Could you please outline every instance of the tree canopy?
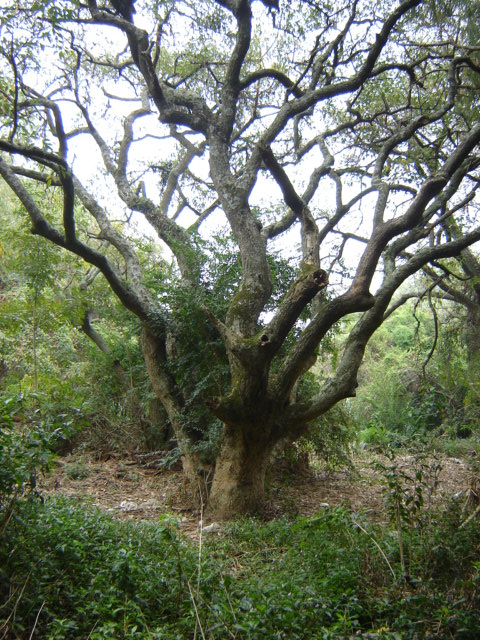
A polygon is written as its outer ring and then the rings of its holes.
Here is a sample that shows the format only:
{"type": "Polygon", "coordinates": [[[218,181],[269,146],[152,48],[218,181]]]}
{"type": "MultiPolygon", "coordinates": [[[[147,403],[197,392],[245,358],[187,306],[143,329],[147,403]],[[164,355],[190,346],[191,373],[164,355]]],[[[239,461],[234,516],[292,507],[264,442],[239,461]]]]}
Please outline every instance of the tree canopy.
{"type": "Polygon", "coordinates": [[[480,129],[477,119],[480,83],[480,52],[467,5],[461,2],[435,3],[419,0],[359,2],[296,0],[286,3],[234,0],[107,2],[88,0],[21,2],[5,2],[1,22],[0,111],[0,175],[16,195],[36,234],[76,255],[102,273],[123,305],[137,316],[141,324],[143,353],[153,388],[169,416],[188,472],[194,475],[203,464],[198,452],[210,416],[221,425],[221,444],[215,461],[209,501],[210,513],[223,517],[261,507],[265,469],[273,450],[303,435],[317,418],[354,392],[367,342],[389,313],[396,292],[415,272],[441,269],[445,259],[470,255],[464,251],[480,239],[477,205],[480,129]],[[339,319],[360,312],[335,363],[319,349],[339,319]],[[156,241],[147,264],[137,252],[138,227],[156,241]],[[48,207],[48,192],[60,191],[64,203],[60,214],[48,207]],[[316,383],[301,384],[318,357],[316,383]],[[198,406],[207,409],[193,427],[188,415],[198,406]],[[192,352],[198,365],[180,366],[192,352]],[[77,224],[78,213],[90,218],[89,224],[77,224]]]}

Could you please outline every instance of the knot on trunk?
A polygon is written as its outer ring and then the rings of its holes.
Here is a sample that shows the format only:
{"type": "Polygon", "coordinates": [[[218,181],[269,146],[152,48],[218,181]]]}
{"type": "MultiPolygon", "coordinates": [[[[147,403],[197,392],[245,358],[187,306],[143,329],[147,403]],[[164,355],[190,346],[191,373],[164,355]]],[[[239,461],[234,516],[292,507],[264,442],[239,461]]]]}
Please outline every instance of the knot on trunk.
{"type": "Polygon", "coordinates": [[[213,411],[219,408],[219,407],[221,403],[221,399],[218,397],[211,397],[204,400],[205,404],[209,409],[213,411]]]}
{"type": "Polygon", "coordinates": [[[328,274],[325,270],[321,269],[317,269],[313,274],[313,279],[318,288],[319,291],[323,289],[327,286],[329,282],[329,278],[328,274]]]}

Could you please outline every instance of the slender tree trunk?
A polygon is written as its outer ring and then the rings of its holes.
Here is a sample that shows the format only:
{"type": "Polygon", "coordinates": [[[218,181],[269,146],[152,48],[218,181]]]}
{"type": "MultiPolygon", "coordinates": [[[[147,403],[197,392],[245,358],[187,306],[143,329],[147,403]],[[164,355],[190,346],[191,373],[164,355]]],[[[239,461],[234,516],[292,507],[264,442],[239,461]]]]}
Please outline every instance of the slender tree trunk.
{"type": "Polygon", "coordinates": [[[192,450],[192,446],[200,440],[201,434],[189,428],[188,422],[184,418],[183,412],[184,406],[184,399],[180,390],[168,368],[165,341],[157,337],[146,326],[142,330],[142,350],[150,380],[155,393],[163,406],[168,417],[179,447],[183,468],[186,478],[190,481],[195,492],[200,492],[205,499],[205,476],[209,476],[210,470],[203,462],[198,454],[192,450]]]}
{"type": "Polygon", "coordinates": [[[168,416],[159,398],[155,396],[149,401],[147,417],[144,421],[143,429],[147,446],[151,450],[163,449],[167,450],[172,448],[172,443],[175,439],[168,416]]]}
{"type": "Polygon", "coordinates": [[[35,287],[35,291],[33,304],[32,323],[32,342],[33,358],[34,380],[34,391],[38,391],[38,373],[37,350],[37,343],[38,321],[38,289],[39,288],[35,287]]]}
{"type": "Polygon", "coordinates": [[[468,361],[473,365],[473,364],[477,363],[480,357],[480,309],[478,313],[469,312],[467,315],[466,327],[466,336],[465,336],[468,349],[467,354],[468,361]]]}
{"type": "Polygon", "coordinates": [[[253,513],[258,513],[264,505],[265,495],[265,476],[272,448],[270,444],[258,438],[248,437],[240,428],[236,428],[226,425],[222,439],[220,451],[217,457],[215,470],[208,503],[207,514],[214,519],[225,519],[253,513]]]}
{"type": "MultiPolygon", "coordinates": [[[[173,434],[169,422],[168,417],[158,397],[154,397],[149,403],[148,414],[145,420],[143,409],[137,395],[133,389],[133,384],[119,359],[114,359],[113,364],[113,369],[116,379],[122,388],[130,415],[140,420],[142,425],[145,438],[145,444],[149,450],[168,448],[168,443],[173,434]]],[[[104,354],[111,355],[111,349],[101,334],[92,324],[94,313],[92,309],[86,308],[80,329],[98,348],[104,354]]]]}

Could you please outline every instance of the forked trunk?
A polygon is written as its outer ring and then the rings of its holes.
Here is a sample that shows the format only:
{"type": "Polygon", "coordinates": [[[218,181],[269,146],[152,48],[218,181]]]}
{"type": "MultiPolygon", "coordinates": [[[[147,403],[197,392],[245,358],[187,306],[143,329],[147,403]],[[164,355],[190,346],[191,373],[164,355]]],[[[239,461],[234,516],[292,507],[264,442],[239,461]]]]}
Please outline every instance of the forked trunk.
{"type": "Polygon", "coordinates": [[[259,512],[264,505],[265,495],[265,477],[271,451],[269,444],[257,438],[249,438],[240,429],[226,426],[222,439],[221,446],[216,462],[215,471],[209,497],[207,513],[210,518],[221,520],[259,512]]]}

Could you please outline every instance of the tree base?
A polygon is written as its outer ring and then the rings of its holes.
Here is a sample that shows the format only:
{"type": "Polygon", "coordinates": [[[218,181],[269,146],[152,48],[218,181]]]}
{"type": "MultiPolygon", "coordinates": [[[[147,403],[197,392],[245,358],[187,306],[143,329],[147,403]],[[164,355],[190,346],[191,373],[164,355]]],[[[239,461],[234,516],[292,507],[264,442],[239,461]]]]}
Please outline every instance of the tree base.
{"type": "Polygon", "coordinates": [[[221,447],[217,460],[207,508],[207,516],[216,520],[232,519],[239,516],[257,514],[261,512],[265,503],[265,481],[266,471],[271,449],[260,442],[247,442],[241,431],[234,431],[227,428],[223,436],[221,447]]]}

